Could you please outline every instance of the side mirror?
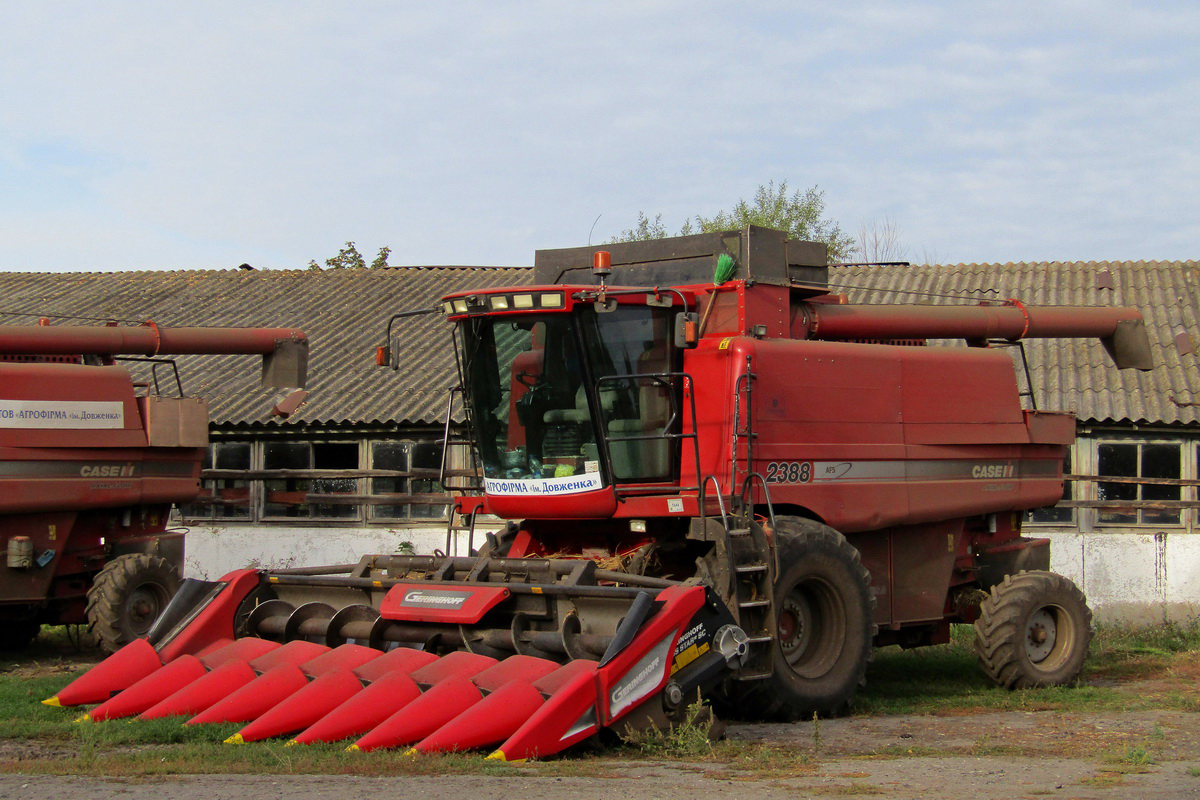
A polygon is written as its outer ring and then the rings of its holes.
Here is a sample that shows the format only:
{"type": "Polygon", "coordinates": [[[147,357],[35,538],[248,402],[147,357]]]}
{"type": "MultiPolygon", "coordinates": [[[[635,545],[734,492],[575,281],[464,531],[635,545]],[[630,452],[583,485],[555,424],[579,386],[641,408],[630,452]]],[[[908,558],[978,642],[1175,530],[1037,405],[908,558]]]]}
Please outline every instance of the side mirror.
{"type": "Polygon", "coordinates": [[[681,312],[676,314],[674,335],[676,348],[688,349],[697,347],[699,337],[698,332],[698,315],[691,312],[681,312]]]}

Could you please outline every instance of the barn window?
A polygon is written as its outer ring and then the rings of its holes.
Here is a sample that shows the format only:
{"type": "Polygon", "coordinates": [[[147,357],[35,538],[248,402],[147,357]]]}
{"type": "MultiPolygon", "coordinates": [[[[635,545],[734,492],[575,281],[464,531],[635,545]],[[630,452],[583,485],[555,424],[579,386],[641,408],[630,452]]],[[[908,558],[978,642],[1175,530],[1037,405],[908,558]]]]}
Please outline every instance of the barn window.
{"type": "Polygon", "coordinates": [[[1181,487],[1177,482],[1181,477],[1181,449],[1179,443],[1129,442],[1108,442],[1099,444],[1097,450],[1098,500],[1109,501],[1111,505],[1099,509],[1097,523],[1103,525],[1122,525],[1175,526],[1181,523],[1180,508],[1154,504],[1170,503],[1181,500],[1181,487]],[[1104,478],[1118,478],[1122,480],[1105,481],[1104,478]]]}

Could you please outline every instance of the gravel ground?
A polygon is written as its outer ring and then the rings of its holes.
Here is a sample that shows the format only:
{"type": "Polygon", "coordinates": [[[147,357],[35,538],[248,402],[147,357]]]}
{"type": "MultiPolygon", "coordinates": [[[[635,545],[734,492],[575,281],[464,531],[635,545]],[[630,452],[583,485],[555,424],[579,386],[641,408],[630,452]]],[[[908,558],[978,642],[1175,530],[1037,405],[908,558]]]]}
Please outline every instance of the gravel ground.
{"type": "MultiPolygon", "coordinates": [[[[118,779],[21,774],[22,762],[74,758],[70,745],[0,739],[0,798],[75,800],[155,800],[192,796],[205,800],[265,800],[324,797],[340,800],[378,800],[383,797],[480,800],[534,797],[538,800],[650,800],[718,793],[721,798],[773,798],[869,796],[919,800],[1015,800],[1022,798],[1057,798],[1085,800],[1151,800],[1155,798],[1200,798],[1200,711],[1159,710],[1093,713],[1049,711],[977,712],[859,717],[790,724],[730,724],[727,733],[731,740],[768,744],[802,757],[781,763],[707,760],[697,763],[620,761],[610,756],[580,762],[585,777],[564,776],[572,765],[527,765],[515,776],[418,776],[396,777],[259,775],[204,775],[118,779]]],[[[1170,693],[1197,698],[1189,707],[1200,709],[1200,656],[1188,653],[1154,678],[1121,682],[1120,691],[1130,697],[1149,698],[1170,693]]],[[[38,659],[5,671],[34,674],[79,669],[87,659],[38,659]]]]}
{"type": "MultiPolygon", "coordinates": [[[[718,792],[722,798],[784,798],[842,796],[881,796],[919,800],[1014,800],[1018,798],[1139,799],[1200,797],[1200,713],[1166,711],[1101,714],[1007,712],[945,717],[905,716],[827,720],[818,723],[731,725],[728,732],[731,739],[779,745],[812,756],[809,765],[773,770],[771,765],[710,761],[692,763],[602,761],[601,777],[539,777],[537,764],[529,766],[529,777],[429,776],[390,778],[249,775],[189,776],[122,780],[56,776],[0,775],[0,797],[69,800],[160,800],[164,797],[197,797],[206,800],[265,800],[335,796],[340,800],[377,800],[382,797],[476,800],[533,796],[543,800],[652,800],[718,792]],[[1139,763],[1128,754],[1146,751],[1155,763],[1139,763]]],[[[0,761],[50,753],[21,752],[18,742],[0,748],[0,761]]]]}

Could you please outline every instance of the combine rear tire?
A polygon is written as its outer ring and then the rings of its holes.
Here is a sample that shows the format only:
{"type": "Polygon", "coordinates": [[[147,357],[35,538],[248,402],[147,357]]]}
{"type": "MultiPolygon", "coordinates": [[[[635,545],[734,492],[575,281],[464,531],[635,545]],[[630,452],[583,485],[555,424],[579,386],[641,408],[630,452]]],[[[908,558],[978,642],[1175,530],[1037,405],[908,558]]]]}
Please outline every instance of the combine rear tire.
{"type": "Polygon", "coordinates": [[[1008,577],[991,589],[990,595],[981,605],[979,618],[975,623],[975,648],[983,671],[1001,687],[1012,689],[1063,685],[1073,682],[1081,672],[1091,639],[1091,612],[1081,591],[1068,579],[1051,572],[1031,571],[1008,577]]]}
{"type": "Polygon", "coordinates": [[[862,682],[871,654],[874,631],[873,600],[869,590],[870,577],[857,551],[838,531],[820,523],[799,517],[778,517],[775,534],[780,570],[775,586],[777,630],[772,646],[772,675],[768,679],[742,682],[736,685],[735,715],[743,718],[792,721],[818,714],[825,716],[843,713],[862,682]]]}
{"type": "Polygon", "coordinates": [[[146,634],[153,623],[179,588],[180,578],[175,567],[163,558],[146,554],[125,554],[111,561],[98,573],[88,594],[87,614],[90,626],[106,652],[112,653],[131,641],[146,634]]]}

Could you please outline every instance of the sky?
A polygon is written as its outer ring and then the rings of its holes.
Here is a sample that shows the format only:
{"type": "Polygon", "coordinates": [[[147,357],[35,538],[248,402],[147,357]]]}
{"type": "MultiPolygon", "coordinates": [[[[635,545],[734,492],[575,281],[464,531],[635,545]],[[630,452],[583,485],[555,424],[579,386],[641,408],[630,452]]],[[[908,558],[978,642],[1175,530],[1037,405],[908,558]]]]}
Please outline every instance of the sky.
{"type": "Polygon", "coordinates": [[[535,249],[607,242],[645,213],[674,230],[694,215],[713,216],[770,181],[823,191],[827,215],[850,234],[893,226],[910,261],[936,263],[1200,259],[1200,4],[1188,1],[989,2],[709,2],[705,0],[614,2],[276,2],[68,2],[0,3],[0,270],[31,272],[304,267],[353,240],[368,259],[388,245],[393,265],[531,265],[535,249]]]}

